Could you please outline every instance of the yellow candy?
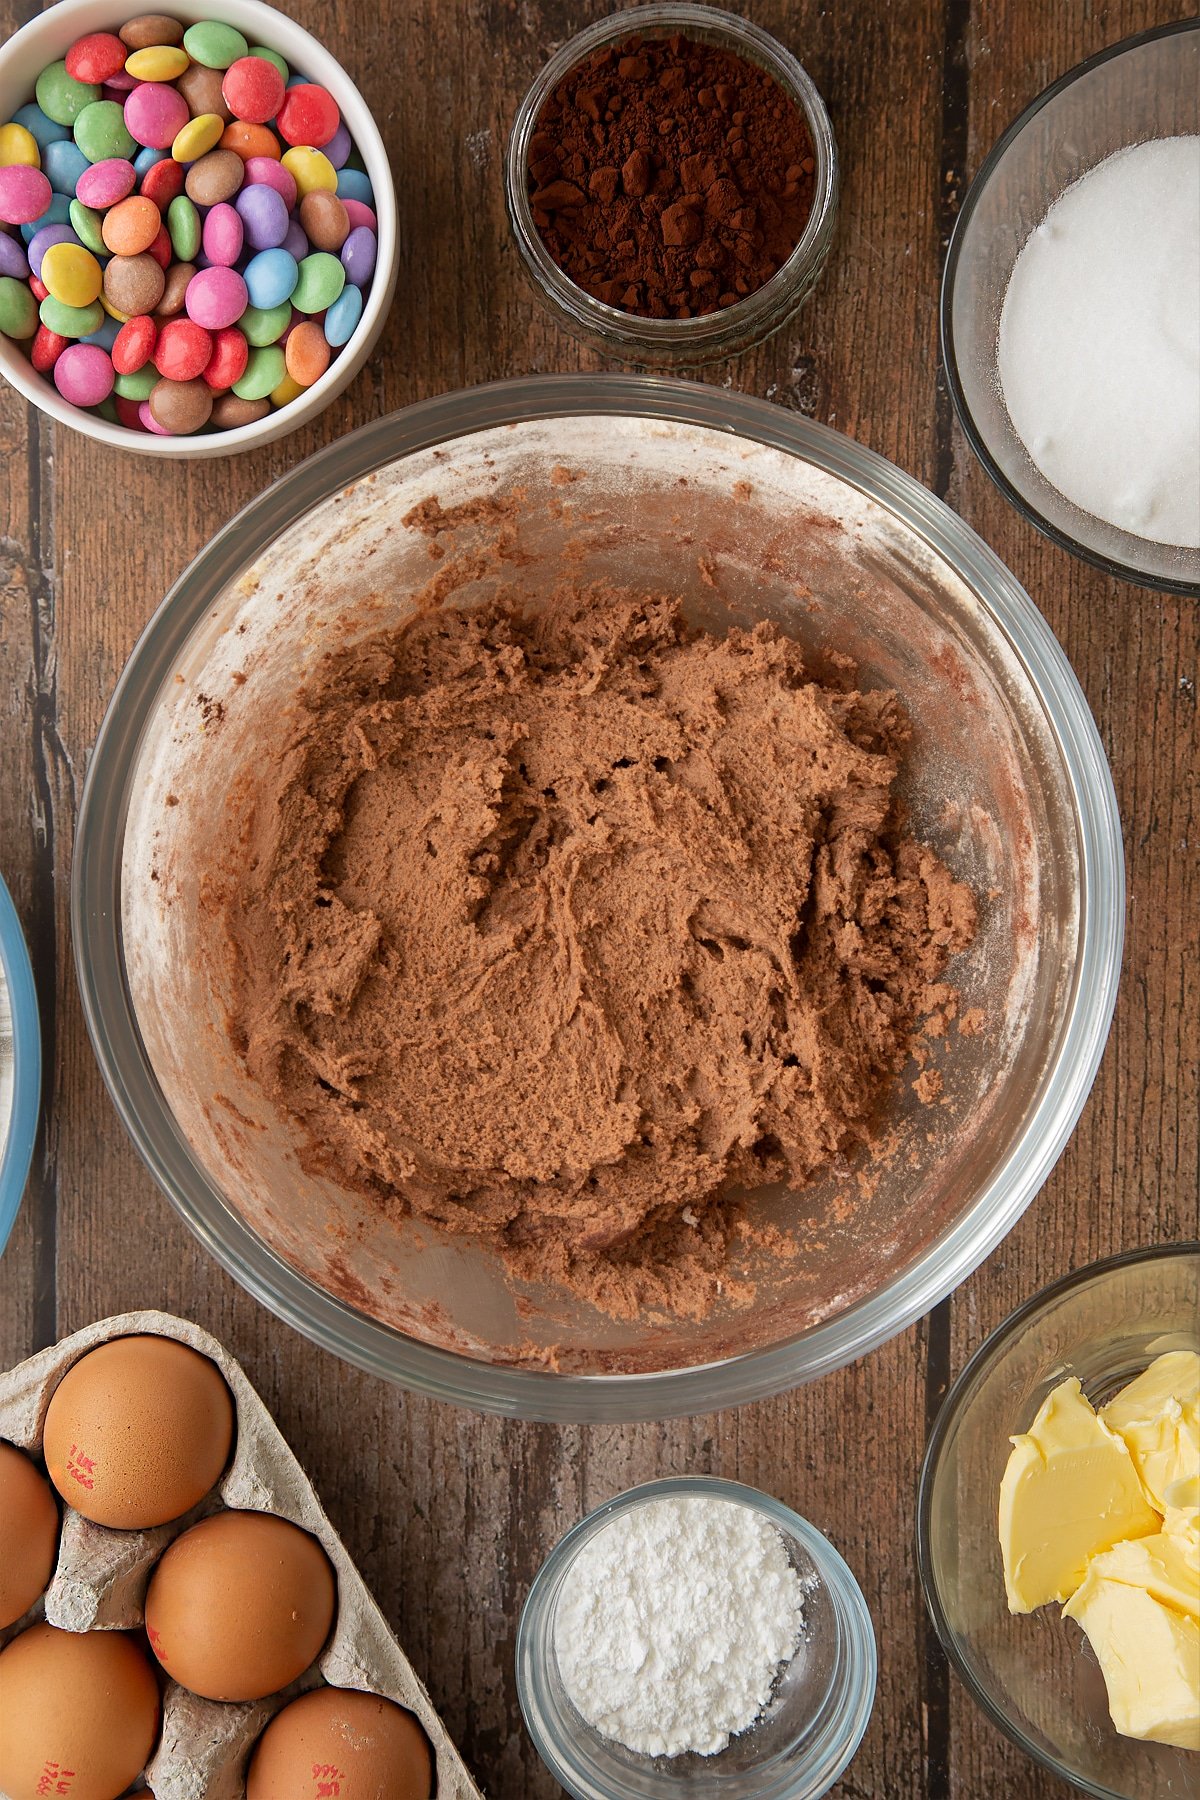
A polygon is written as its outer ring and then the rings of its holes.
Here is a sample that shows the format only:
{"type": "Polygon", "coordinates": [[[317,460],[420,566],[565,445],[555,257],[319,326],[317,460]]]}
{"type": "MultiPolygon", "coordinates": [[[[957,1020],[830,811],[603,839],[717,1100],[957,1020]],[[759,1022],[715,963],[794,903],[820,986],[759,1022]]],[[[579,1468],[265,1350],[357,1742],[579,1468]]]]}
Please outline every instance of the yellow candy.
{"type": "Polygon", "coordinates": [[[102,290],[99,295],[100,304],[107,315],[120,324],[127,322],[131,315],[126,315],[112,304],[102,290]]]}
{"type": "Polygon", "coordinates": [[[19,165],[40,168],[40,151],[36,140],[27,128],[16,122],[10,122],[0,127],[0,167],[19,165]]]}
{"type": "Polygon", "coordinates": [[[199,114],[183,126],[172,143],[171,153],[174,160],[181,163],[190,163],[204,155],[217,145],[225,128],[225,122],[218,114],[199,114]]]}
{"type": "Polygon", "coordinates": [[[126,60],[124,72],[140,81],[157,82],[171,82],[183,74],[190,64],[190,57],[183,48],[163,45],[143,48],[132,53],[126,60]]]}
{"type": "Polygon", "coordinates": [[[100,295],[103,281],[101,266],[95,256],[83,246],[69,243],[57,243],[46,249],[42,259],[40,278],[52,296],[65,305],[81,308],[91,305],[100,295]]]}
{"type": "Polygon", "coordinates": [[[337,172],[327,157],[319,150],[307,147],[295,147],[288,150],[281,158],[282,166],[290,172],[296,183],[298,196],[302,198],[312,192],[321,190],[335,192],[337,185],[337,172]]]}
{"type": "Polygon", "coordinates": [[[285,406],[307,390],[302,385],[297,383],[290,375],[286,374],[269,396],[272,405],[277,408],[285,406]]]}

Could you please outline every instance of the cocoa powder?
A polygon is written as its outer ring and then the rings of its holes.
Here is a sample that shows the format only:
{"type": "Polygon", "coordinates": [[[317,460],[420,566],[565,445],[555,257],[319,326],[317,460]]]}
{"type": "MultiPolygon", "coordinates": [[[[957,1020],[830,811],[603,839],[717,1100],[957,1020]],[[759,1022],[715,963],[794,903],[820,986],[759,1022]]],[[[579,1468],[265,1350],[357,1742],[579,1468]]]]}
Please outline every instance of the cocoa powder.
{"type": "Polygon", "coordinates": [[[766,70],[714,44],[676,36],[662,39],[637,38],[600,48],[575,66],[544,103],[529,150],[529,191],[535,224],[550,255],[576,284],[603,303],[644,317],[685,319],[727,308],[756,291],[776,273],[799,241],[813,204],[815,158],[804,113],[766,70]]]}

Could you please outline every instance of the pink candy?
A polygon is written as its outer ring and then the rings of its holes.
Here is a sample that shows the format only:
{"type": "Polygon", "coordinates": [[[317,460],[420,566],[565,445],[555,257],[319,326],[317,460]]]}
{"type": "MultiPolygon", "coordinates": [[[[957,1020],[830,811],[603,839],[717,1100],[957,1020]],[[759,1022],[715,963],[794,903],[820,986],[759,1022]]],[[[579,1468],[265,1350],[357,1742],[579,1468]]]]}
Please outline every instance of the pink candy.
{"type": "Polygon", "coordinates": [[[343,202],[352,230],[363,225],[374,232],[378,229],[377,216],[370,206],[357,200],[345,198],[343,202]]]}
{"type": "Polygon", "coordinates": [[[236,263],[242,251],[244,236],[243,220],[235,208],[225,201],[212,206],[204,220],[202,241],[204,253],[211,265],[229,267],[236,263]]]}
{"type": "Polygon", "coordinates": [[[107,399],[114,386],[114,369],[110,356],[98,346],[76,343],[61,352],[53,367],[53,380],[60,394],[70,403],[82,407],[95,406],[107,399]]]}
{"type": "Polygon", "coordinates": [[[80,175],[76,184],[76,195],[82,203],[96,210],[108,209],[132,193],[137,179],[135,169],[130,161],[119,158],[109,158],[91,165],[80,175]]]}
{"type": "Polygon", "coordinates": [[[23,225],[39,219],[50,207],[52,196],[51,184],[45,174],[39,169],[25,165],[15,164],[0,167],[0,222],[16,225],[23,225]]]}
{"type": "Polygon", "coordinates": [[[272,187],[280,194],[289,212],[295,207],[297,198],[296,182],[290,171],[284,167],[280,161],[269,157],[255,156],[247,159],[245,163],[245,186],[263,185],[272,187]]]}
{"type": "Polygon", "coordinates": [[[205,330],[217,331],[233,325],[242,315],[249,303],[245,280],[230,267],[214,266],[197,273],[188,284],[185,296],[185,306],[190,319],[205,330]]]}
{"type": "Polygon", "coordinates": [[[177,89],[165,83],[144,82],[133,88],[124,104],[124,116],[126,127],[139,144],[156,149],[170,149],[176,136],[190,118],[188,103],[177,89]]]}
{"type": "Polygon", "coordinates": [[[140,403],[138,407],[138,416],[140,423],[144,429],[156,435],[168,436],[175,435],[158,423],[151,412],[148,400],[140,403]]]}

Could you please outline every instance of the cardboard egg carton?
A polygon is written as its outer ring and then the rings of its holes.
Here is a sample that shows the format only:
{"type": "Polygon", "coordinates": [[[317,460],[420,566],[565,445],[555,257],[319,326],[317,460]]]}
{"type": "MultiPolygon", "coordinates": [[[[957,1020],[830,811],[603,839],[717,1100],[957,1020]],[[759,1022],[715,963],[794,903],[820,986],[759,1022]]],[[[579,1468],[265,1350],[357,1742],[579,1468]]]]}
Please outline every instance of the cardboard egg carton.
{"type": "Polygon", "coordinates": [[[333,1630],[317,1663],[292,1686],[261,1702],[228,1705],[199,1698],[171,1681],[164,1692],[162,1736],[145,1777],[157,1800],[244,1800],[249,1753],[269,1720],[290,1699],[325,1680],[332,1686],[365,1689],[391,1699],[417,1716],[432,1746],[436,1765],[436,1800],[483,1800],[434,1708],[322,1508],[303,1469],[239,1364],[210,1336],[188,1321],[148,1310],[117,1316],[93,1324],[0,1376],[0,1438],[40,1457],[46,1411],[57,1383],[82,1355],[109,1339],[138,1334],[168,1335],[211,1359],[221,1371],[236,1405],[236,1441],[232,1460],[218,1486],[195,1509],[169,1525],[141,1532],[111,1530],[90,1523],[63,1502],[63,1525],[56,1571],[45,1596],[24,1620],[0,1635],[0,1647],[43,1614],[51,1624],[68,1630],[137,1629],[143,1625],[145,1593],[154,1564],[171,1541],[199,1519],[224,1508],[269,1511],[297,1524],[320,1540],[337,1574],[338,1604],[333,1630]]]}

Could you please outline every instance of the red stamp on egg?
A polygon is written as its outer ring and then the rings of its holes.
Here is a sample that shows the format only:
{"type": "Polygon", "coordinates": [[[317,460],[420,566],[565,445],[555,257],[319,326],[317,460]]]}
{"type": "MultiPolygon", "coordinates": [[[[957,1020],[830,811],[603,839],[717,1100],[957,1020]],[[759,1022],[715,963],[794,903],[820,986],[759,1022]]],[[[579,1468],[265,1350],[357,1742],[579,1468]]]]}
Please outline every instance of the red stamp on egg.
{"type": "Polygon", "coordinates": [[[93,1490],[96,1465],[95,1459],[88,1457],[81,1452],[76,1444],[72,1444],[67,1458],[67,1474],[86,1490],[93,1490]]]}

